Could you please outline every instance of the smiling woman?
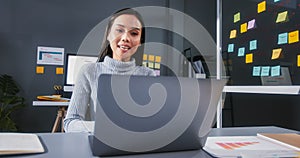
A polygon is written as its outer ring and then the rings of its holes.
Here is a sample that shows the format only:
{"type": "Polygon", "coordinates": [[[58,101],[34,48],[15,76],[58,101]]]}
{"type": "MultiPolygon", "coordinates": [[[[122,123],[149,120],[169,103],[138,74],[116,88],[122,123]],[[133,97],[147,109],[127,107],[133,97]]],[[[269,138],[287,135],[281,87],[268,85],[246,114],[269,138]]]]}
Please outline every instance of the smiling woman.
{"type": "Polygon", "coordinates": [[[90,63],[83,66],[79,72],[77,78],[68,109],[66,117],[64,121],[65,132],[93,132],[94,116],[96,110],[98,79],[101,74],[110,74],[133,75],[155,76],[154,70],[141,66],[136,66],[135,59],[131,56],[137,53],[143,53],[143,44],[145,41],[145,33],[144,24],[141,16],[136,10],[126,8],[119,11],[112,15],[108,23],[105,34],[103,39],[102,46],[97,63],[90,63]]]}

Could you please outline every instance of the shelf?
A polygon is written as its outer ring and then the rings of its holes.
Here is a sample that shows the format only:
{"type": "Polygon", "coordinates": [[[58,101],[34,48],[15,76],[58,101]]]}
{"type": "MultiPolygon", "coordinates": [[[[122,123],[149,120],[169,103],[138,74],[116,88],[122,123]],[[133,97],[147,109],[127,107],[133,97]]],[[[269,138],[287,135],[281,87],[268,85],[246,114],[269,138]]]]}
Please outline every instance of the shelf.
{"type": "Polygon", "coordinates": [[[225,86],[223,90],[223,92],[241,93],[249,93],[266,94],[278,94],[295,95],[299,95],[300,86],[225,86]]]}

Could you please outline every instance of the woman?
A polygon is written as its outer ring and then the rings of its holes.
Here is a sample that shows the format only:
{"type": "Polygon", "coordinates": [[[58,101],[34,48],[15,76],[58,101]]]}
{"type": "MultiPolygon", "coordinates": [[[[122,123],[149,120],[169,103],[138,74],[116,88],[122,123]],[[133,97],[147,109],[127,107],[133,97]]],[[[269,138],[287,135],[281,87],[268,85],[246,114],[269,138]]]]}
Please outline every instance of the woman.
{"type": "Polygon", "coordinates": [[[64,120],[64,127],[66,132],[89,132],[93,131],[94,121],[86,121],[89,120],[94,120],[95,108],[96,110],[97,83],[98,77],[102,74],[112,74],[135,75],[142,75],[155,76],[154,71],[148,68],[140,66],[136,66],[135,59],[131,56],[138,52],[143,53],[143,44],[145,40],[145,30],[143,21],[141,15],[132,9],[122,9],[112,15],[107,26],[105,36],[103,40],[102,47],[99,57],[99,62],[84,65],[79,72],[68,109],[66,117],[64,120]]]}

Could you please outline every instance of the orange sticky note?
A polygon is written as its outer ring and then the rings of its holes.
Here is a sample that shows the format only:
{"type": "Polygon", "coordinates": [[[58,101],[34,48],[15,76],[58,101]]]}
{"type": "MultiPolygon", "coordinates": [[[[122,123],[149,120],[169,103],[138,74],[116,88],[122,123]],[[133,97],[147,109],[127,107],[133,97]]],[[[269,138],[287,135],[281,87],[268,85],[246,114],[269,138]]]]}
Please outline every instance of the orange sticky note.
{"type": "Polygon", "coordinates": [[[288,37],[288,43],[291,44],[289,43],[294,43],[299,41],[299,31],[297,30],[298,31],[289,32],[288,37]]]}
{"type": "Polygon", "coordinates": [[[244,24],[241,24],[240,29],[241,34],[242,33],[247,32],[247,23],[242,23],[244,24]]]}
{"type": "Polygon", "coordinates": [[[148,55],[148,60],[154,62],[154,55],[148,55]]]}
{"type": "Polygon", "coordinates": [[[156,56],[155,58],[155,62],[156,62],[160,63],[161,61],[161,56],[156,56]]]}
{"type": "Polygon", "coordinates": [[[63,69],[64,70],[62,67],[58,67],[57,66],[56,71],[57,76],[59,74],[63,74],[64,73],[63,69]]]}
{"type": "Polygon", "coordinates": [[[257,6],[257,13],[260,13],[266,10],[266,1],[264,1],[260,2],[257,6]]]}
{"type": "Polygon", "coordinates": [[[282,48],[277,48],[279,49],[273,49],[272,54],[271,60],[272,59],[273,60],[274,59],[278,59],[280,57],[282,50],[282,48]]]}
{"type": "Polygon", "coordinates": [[[300,55],[297,55],[297,66],[300,67],[300,55]]]}
{"type": "Polygon", "coordinates": [[[236,38],[237,31],[235,30],[231,30],[230,35],[230,39],[236,38]]]}
{"type": "Polygon", "coordinates": [[[36,73],[39,74],[43,74],[44,72],[44,66],[36,66],[36,73]]]}
{"type": "Polygon", "coordinates": [[[248,63],[246,64],[251,63],[253,62],[253,54],[252,53],[250,54],[246,54],[245,63],[248,63]]]}
{"type": "Polygon", "coordinates": [[[147,60],[148,55],[146,54],[143,55],[143,60],[147,60]]]}

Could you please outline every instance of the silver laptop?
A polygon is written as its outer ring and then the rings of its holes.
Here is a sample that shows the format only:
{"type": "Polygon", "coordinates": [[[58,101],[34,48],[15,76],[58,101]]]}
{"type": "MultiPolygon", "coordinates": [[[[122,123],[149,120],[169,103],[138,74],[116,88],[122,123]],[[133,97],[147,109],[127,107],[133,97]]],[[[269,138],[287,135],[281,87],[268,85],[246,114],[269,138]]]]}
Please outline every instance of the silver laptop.
{"type": "Polygon", "coordinates": [[[226,80],[216,80],[204,79],[198,80],[193,78],[173,77],[126,76],[122,75],[100,75],[98,85],[98,103],[96,110],[94,134],[89,137],[92,151],[94,156],[106,156],[135,154],[159,152],[176,151],[199,149],[204,146],[208,134],[213,124],[218,102],[223,88],[225,84],[226,80]]]}

